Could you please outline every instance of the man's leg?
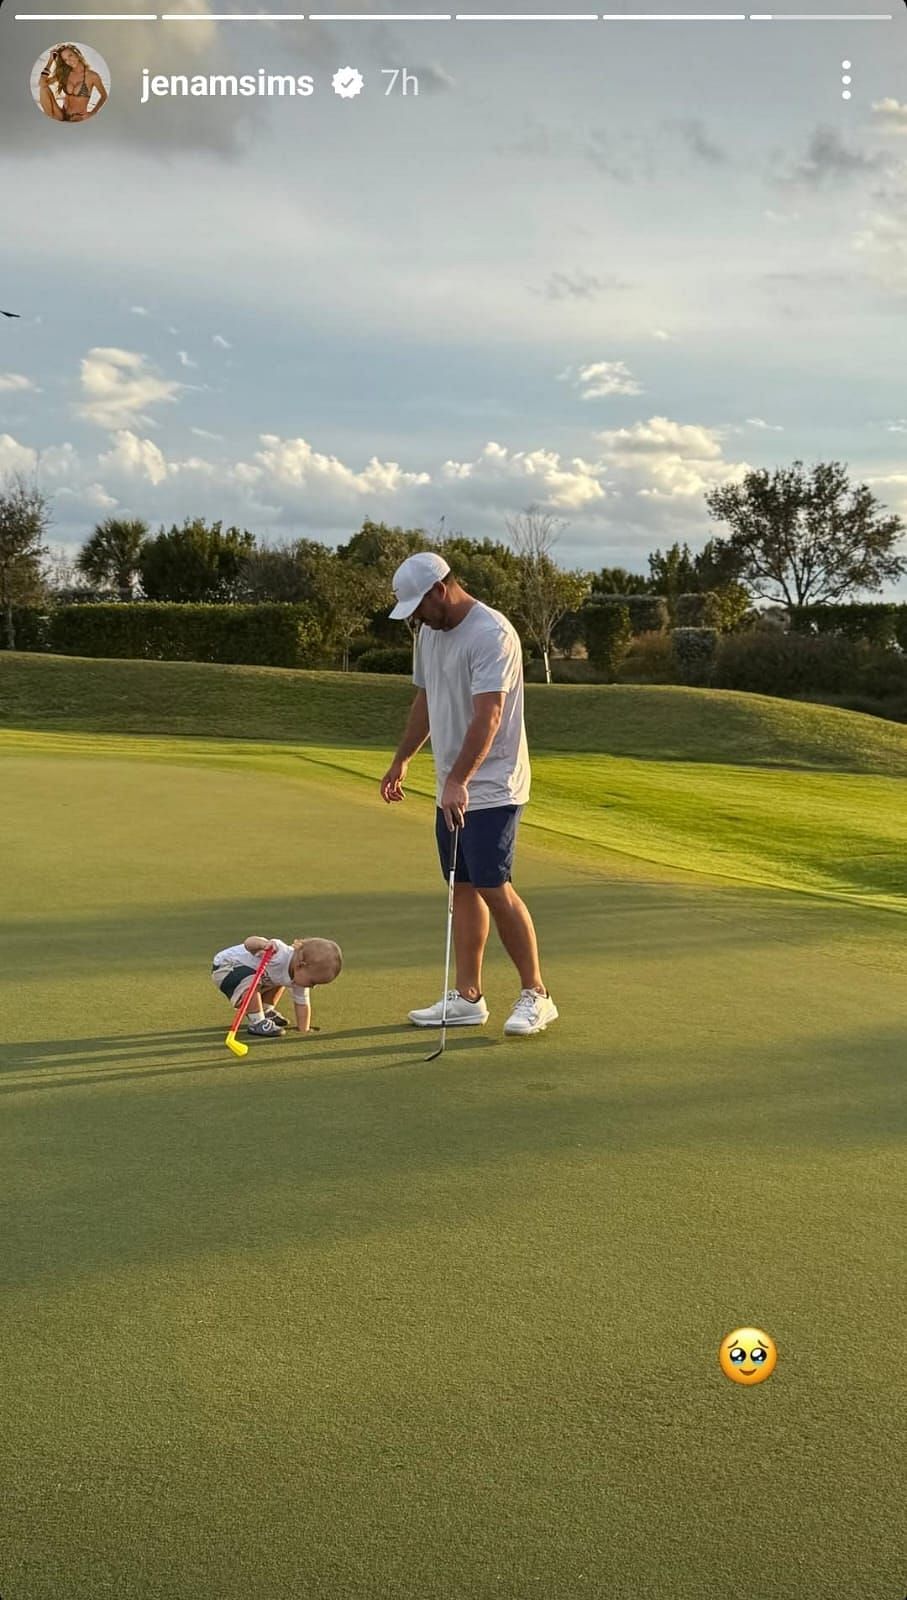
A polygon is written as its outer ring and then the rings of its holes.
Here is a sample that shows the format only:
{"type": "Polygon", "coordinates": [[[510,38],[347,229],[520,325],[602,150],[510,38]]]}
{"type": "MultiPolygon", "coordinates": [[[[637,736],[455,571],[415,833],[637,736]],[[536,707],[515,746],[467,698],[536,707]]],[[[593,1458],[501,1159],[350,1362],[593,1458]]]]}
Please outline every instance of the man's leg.
{"type": "Polygon", "coordinates": [[[512,883],[508,882],[497,888],[482,888],[478,892],[491,913],[503,945],[518,971],[523,989],[531,989],[541,994],[547,993],[540,970],[538,947],[534,926],[528,908],[514,889],[512,883]]]}
{"type": "Polygon", "coordinates": [[[463,998],[475,1001],[482,992],[482,961],[490,930],[489,909],[483,897],[470,883],[456,882],[454,889],[453,936],[456,959],[456,987],[463,998]]]}

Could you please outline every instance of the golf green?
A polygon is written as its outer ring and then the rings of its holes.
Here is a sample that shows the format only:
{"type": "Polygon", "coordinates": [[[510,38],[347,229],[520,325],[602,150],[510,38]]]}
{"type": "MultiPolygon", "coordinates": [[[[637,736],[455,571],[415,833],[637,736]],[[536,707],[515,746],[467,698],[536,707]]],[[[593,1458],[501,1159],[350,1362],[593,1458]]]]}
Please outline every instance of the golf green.
{"type": "MultiPolygon", "coordinates": [[[[657,769],[645,860],[633,859],[629,761],[605,775],[625,814],[608,849],[569,757],[539,761],[538,821],[522,831],[517,882],[533,912],[560,1021],[539,1038],[504,1042],[500,1027],[516,995],[513,970],[493,941],[486,974],[488,1028],[451,1035],[444,1058],[424,1064],[435,1037],[408,1028],[405,1013],[438,997],[443,970],[445,890],[434,852],[428,785],[420,778],[405,806],[382,807],[373,780],[383,757],[90,738],[3,734],[5,960],[0,1135],[3,1390],[0,1394],[0,1592],[5,1600],[273,1600],[575,1600],[826,1600],[903,1600],[904,895],[891,858],[903,835],[902,777],[821,773],[802,815],[763,771],[725,775],[751,821],[735,863],[713,829],[707,876],[695,873],[697,792],[690,771],[657,769]],[[346,956],[341,980],[314,995],[319,1034],[255,1043],[241,1062],[223,1048],[230,1011],[209,981],[211,954],[251,933],[336,937],[346,956]],[[755,1325],[778,1341],[778,1367],[766,1383],[746,1389],[721,1375],[717,1346],[732,1328],[755,1325]],[[824,846],[802,863],[794,844],[815,804],[824,846]],[[865,844],[886,860],[874,873],[855,859],[865,844]]],[[[700,804],[726,809],[720,769],[703,765],[700,804]]]]}

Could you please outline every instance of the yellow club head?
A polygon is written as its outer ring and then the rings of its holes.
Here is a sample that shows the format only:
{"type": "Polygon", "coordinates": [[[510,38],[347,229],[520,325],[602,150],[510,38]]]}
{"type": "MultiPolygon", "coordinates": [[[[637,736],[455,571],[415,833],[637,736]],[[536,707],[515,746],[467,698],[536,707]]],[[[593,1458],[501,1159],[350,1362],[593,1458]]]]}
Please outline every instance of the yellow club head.
{"type": "Polygon", "coordinates": [[[238,1057],[244,1057],[248,1052],[248,1046],[236,1038],[235,1034],[232,1029],[227,1035],[225,1041],[227,1047],[232,1053],[238,1057]]]}

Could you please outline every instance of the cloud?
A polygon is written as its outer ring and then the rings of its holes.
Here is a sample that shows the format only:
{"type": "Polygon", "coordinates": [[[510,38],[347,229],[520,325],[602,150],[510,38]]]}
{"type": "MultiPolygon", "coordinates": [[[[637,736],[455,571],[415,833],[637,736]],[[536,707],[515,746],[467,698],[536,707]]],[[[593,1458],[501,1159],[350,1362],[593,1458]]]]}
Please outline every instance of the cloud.
{"type": "Polygon", "coordinates": [[[357,472],[338,459],[318,452],[303,438],[282,439],[277,435],[260,435],[261,449],[255,452],[251,463],[238,463],[231,474],[236,482],[248,486],[302,490],[325,487],[351,501],[372,495],[394,495],[404,488],[428,484],[431,480],[426,472],[406,472],[395,462],[382,462],[373,456],[365,468],[357,472]]]}
{"type": "MultiPolygon", "coordinates": [[[[454,78],[442,68],[438,66],[423,66],[409,69],[417,78],[420,95],[425,94],[432,95],[451,91],[457,86],[454,78]]],[[[384,80],[385,84],[390,80],[384,80]]]]}
{"type": "Polygon", "coordinates": [[[0,393],[17,393],[29,391],[40,392],[32,380],[23,375],[15,373],[0,373],[0,393]]]}
{"type": "Polygon", "coordinates": [[[77,490],[64,486],[56,492],[55,499],[63,504],[63,508],[69,515],[85,513],[91,518],[98,513],[109,514],[117,509],[119,502],[100,483],[90,483],[77,490]]]}
{"type": "Polygon", "coordinates": [[[882,286],[899,294],[907,293],[907,215],[904,208],[907,201],[906,185],[899,202],[897,195],[887,196],[878,209],[865,217],[862,228],[852,237],[853,250],[862,258],[871,274],[882,286]]]}
{"type": "Polygon", "coordinates": [[[844,184],[857,177],[878,173],[887,166],[887,158],[879,154],[869,154],[847,146],[834,128],[820,125],[812,134],[805,155],[774,180],[782,186],[802,186],[815,188],[844,184]]]}
{"type": "Polygon", "coordinates": [[[631,427],[607,431],[598,435],[605,464],[620,474],[624,491],[642,498],[673,501],[700,500],[707,490],[731,481],[738,481],[749,469],[748,464],[729,462],[723,456],[721,431],[700,425],[680,424],[662,416],[656,416],[631,427]]]}
{"type": "Polygon", "coordinates": [[[641,179],[654,182],[655,168],[651,143],[641,135],[625,135],[617,139],[611,129],[592,129],[583,148],[585,159],[599,172],[623,184],[630,184],[641,179]]]}
{"type": "Polygon", "coordinates": [[[150,312],[145,308],[141,306],[132,306],[130,309],[130,313],[136,316],[142,317],[146,317],[150,316],[150,312]]]}
{"type": "Polygon", "coordinates": [[[661,342],[675,342],[675,336],[668,331],[661,329],[654,329],[652,335],[654,339],[661,342]]]}
{"type": "Polygon", "coordinates": [[[871,109],[873,114],[883,131],[896,133],[902,135],[907,135],[907,104],[902,104],[894,98],[885,98],[880,101],[874,102],[871,109]]]}
{"type": "Polygon", "coordinates": [[[198,364],[190,359],[186,351],[181,350],[177,352],[181,365],[187,369],[196,369],[198,364]]]}
{"type": "Polygon", "coordinates": [[[158,444],[150,439],[138,437],[131,429],[123,429],[116,433],[112,449],[98,457],[98,465],[116,481],[140,480],[157,487],[175,479],[215,478],[217,471],[214,464],[200,457],[188,457],[184,460],[168,459],[158,444]]]}
{"type": "Polygon", "coordinates": [[[69,443],[50,448],[40,457],[8,435],[0,439],[0,466],[32,473],[37,462],[42,487],[51,499],[59,529],[65,521],[68,537],[85,538],[101,511],[140,517],[152,524],[180,524],[189,514],[247,527],[265,541],[289,530],[320,539],[347,538],[366,515],[407,526],[436,526],[439,516],[477,537],[502,537],[506,518],[534,503],[567,521],[561,555],[568,564],[593,556],[601,564],[603,549],[622,565],[668,538],[694,543],[712,530],[703,499],[705,490],[741,478],[749,466],[724,457],[722,430],[656,415],[627,427],[591,435],[591,450],[571,455],[538,444],[526,449],[492,440],[468,458],[442,458],[419,467],[374,457],[360,465],[319,449],[303,438],[261,434],[253,451],[239,458],[212,450],[178,457],[131,428],[117,429],[108,449],[80,456],[69,443]]]}
{"type": "Polygon", "coordinates": [[[21,473],[31,476],[38,461],[36,451],[32,448],[21,444],[7,433],[0,434],[0,479],[21,473]]]}
{"type": "Polygon", "coordinates": [[[228,350],[232,348],[232,346],[221,334],[215,334],[212,338],[212,343],[221,349],[228,350]]]}
{"type": "Polygon", "coordinates": [[[698,160],[712,166],[723,164],[727,159],[726,154],[710,135],[701,119],[695,118],[669,120],[664,126],[671,132],[675,132],[691,154],[698,160]]]}
{"type": "Polygon", "coordinates": [[[512,509],[515,503],[536,502],[554,510],[578,512],[605,498],[606,489],[597,477],[595,467],[579,458],[564,462],[557,452],[547,450],[513,451],[495,442],[489,442],[477,458],[470,462],[446,461],[442,469],[442,479],[459,490],[455,504],[461,502],[512,509]]]}
{"type": "Polygon", "coordinates": [[[751,427],[757,430],[776,432],[784,431],[782,426],[778,425],[773,425],[760,418],[746,418],[747,426],[751,427]]]}
{"type": "Polygon", "coordinates": [[[222,442],[223,436],[198,427],[192,426],[189,431],[195,436],[210,442],[222,442]]]}
{"type": "Polygon", "coordinates": [[[182,387],[179,383],[159,377],[152,370],[143,355],[115,348],[93,348],[81,362],[81,386],[83,398],[76,413],[85,420],[110,431],[139,423],[148,426],[152,425],[146,413],[151,406],[175,401],[182,387]]]}
{"type": "Polygon", "coordinates": [[[559,376],[562,381],[569,381],[582,390],[582,399],[590,400],[623,395],[628,396],[643,393],[642,389],[623,361],[602,361],[586,364],[578,369],[575,375],[573,369],[569,368],[559,376]]]}
{"type": "Polygon", "coordinates": [[[602,279],[580,269],[575,269],[573,273],[557,272],[551,274],[542,290],[532,290],[533,293],[543,295],[547,299],[556,301],[568,299],[579,300],[592,300],[607,292],[627,290],[632,285],[612,274],[602,279]]]}

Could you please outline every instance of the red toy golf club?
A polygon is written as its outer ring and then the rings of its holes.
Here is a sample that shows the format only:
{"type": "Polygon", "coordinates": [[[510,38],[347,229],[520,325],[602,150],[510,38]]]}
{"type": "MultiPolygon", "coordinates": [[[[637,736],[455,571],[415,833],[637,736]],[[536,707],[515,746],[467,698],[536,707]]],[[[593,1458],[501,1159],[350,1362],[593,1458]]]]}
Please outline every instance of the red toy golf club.
{"type": "Polygon", "coordinates": [[[268,963],[276,953],[276,946],[268,945],[264,951],[249,988],[226,1036],[225,1043],[228,1049],[236,1056],[243,1057],[248,1053],[248,1046],[236,1038],[236,1034],[256,992],[268,963]]]}

